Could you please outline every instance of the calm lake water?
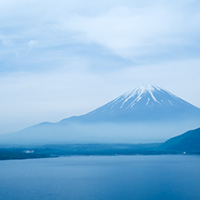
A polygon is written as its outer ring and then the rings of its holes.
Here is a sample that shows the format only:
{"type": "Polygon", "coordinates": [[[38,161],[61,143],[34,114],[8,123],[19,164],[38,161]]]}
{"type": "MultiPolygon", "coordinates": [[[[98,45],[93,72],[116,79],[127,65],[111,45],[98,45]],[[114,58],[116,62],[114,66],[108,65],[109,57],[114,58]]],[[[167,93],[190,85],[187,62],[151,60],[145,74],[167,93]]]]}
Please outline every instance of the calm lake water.
{"type": "Polygon", "coordinates": [[[47,159],[24,160],[8,161],[0,161],[0,200],[200,200],[200,156],[168,156],[116,156],[66,157],[47,159]]]}

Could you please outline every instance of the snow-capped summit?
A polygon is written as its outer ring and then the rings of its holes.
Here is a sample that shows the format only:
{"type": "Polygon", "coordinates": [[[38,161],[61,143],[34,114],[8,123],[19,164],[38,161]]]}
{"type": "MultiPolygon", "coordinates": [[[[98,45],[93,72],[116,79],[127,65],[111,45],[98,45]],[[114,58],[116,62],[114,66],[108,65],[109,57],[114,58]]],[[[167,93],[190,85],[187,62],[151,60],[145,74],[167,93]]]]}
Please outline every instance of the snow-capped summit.
{"type": "Polygon", "coordinates": [[[178,103],[186,103],[188,107],[190,104],[179,98],[166,90],[163,89],[157,86],[148,85],[146,86],[141,86],[132,91],[126,93],[120,96],[114,100],[115,104],[121,104],[120,108],[123,109],[123,108],[127,109],[129,108],[133,108],[137,105],[142,104],[147,106],[151,106],[155,104],[161,104],[159,105],[166,104],[164,105],[168,104],[171,106],[172,106],[178,103]]]}
{"type": "Polygon", "coordinates": [[[160,103],[155,97],[153,93],[154,93],[155,90],[161,90],[159,89],[161,88],[149,85],[147,86],[141,86],[130,92],[128,92],[122,95],[118,98],[116,99],[116,103],[119,99],[122,103],[120,107],[121,108],[123,108],[127,101],[129,101],[130,102],[130,106],[129,104],[128,107],[132,107],[141,100],[144,96],[148,94],[149,97],[147,99],[146,105],[149,105],[150,101],[151,100],[152,100],[157,103],[160,103]],[[129,100],[131,99],[131,102],[129,100]]]}
{"type": "Polygon", "coordinates": [[[75,118],[85,121],[129,121],[129,122],[151,120],[173,120],[174,118],[179,119],[185,118],[200,117],[200,109],[185,101],[166,90],[163,89],[157,86],[148,85],[146,86],[141,86],[133,90],[123,94],[118,97],[112,101],[97,109],[85,115],[80,116],[75,118]]]}

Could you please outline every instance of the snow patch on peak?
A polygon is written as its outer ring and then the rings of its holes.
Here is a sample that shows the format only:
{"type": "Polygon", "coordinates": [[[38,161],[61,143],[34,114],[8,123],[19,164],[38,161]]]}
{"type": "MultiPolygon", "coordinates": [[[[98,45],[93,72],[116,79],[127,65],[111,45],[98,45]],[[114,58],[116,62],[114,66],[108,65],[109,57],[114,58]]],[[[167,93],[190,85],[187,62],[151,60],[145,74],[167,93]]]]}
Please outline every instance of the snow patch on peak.
{"type": "Polygon", "coordinates": [[[146,105],[148,105],[150,101],[150,98],[148,98],[146,105]]]}
{"type": "MultiPolygon", "coordinates": [[[[151,96],[154,101],[160,104],[160,103],[156,98],[153,93],[153,92],[157,90],[160,91],[161,91],[161,88],[157,86],[149,85],[145,86],[141,86],[136,89],[138,91],[139,91],[140,94],[147,93],[148,92],[151,96]]],[[[148,103],[145,105],[148,105],[150,100],[148,97],[148,103]]]]}
{"type": "Polygon", "coordinates": [[[160,87],[151,85],[142,85],[138,87],[134,90],[128,92],[122,95],[124,96],[128,97],[126,96],[132,97],[136,94],[137,94],[139,95],[147,92],[151,93],[155,91],[156,90],[161,91],[162,89],[160,87]]]}
{"type": "Polygon", "coordinates": [[[123,94],[125,95],[121,95],[124,97],[123,101],[124,100],[121,105],[120,108],[123,108],[124,104],[131,98],[134,96],[135,96],[136,92],[136,90],[132,92],[130,93],[131,92],[127,93],[123,94]]]}
{"type": "Polygon", "coordinates": [[[156,98],[154,94],[155,90],[159,91],[163,90],[160,87],[151,85],[147,85],[145,86],[144,85],[137,87],[135,90],[125,93],[115,100],[114,101],[115,103],[117,99],[118,100],[122,103],[121,104],[120,108],[122,109],[124,107],[125,103],[129,101],[132,97],[133,99],[133,100],[127,107],[127,108],[130,107],[132,108],[134,105],[142,99],[143,94],[145,94],[149,93],[151,97],[152,98],[148,98],[146,105],[148,105],[151,99],[155,102],[161,104],[156,98]]]}
{"type": "Polygon", "coordinates": [[[162,89],[157,86],[149,85],[144,86],[146,85],[143,85],[137,88],[137,90],[139,90],[143,92],[152,92],[156,90],[160,90],[159,91],[162,89]]]}
{"type": "Polygon", "coordinates": [[[154,101],[160,104],[160,103],[155,97],[152,91],[149,91],[149,92],[151,96],[154,101]]]}

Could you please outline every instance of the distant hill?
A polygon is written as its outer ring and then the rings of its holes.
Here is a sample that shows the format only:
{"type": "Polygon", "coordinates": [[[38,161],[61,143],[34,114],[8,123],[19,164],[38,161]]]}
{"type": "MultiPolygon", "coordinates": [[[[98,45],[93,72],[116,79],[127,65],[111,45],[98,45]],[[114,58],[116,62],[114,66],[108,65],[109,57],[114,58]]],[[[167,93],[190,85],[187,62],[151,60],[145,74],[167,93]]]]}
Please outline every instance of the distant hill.
{"type": "Polygon", "coordinates": [[[162,143],[162,148],[166,150],[176,151],[180,152],[200,152],[200,128],[193,130],[187,132],[183,134],[172,138],[168,140],[163,144],[162,143]]]}

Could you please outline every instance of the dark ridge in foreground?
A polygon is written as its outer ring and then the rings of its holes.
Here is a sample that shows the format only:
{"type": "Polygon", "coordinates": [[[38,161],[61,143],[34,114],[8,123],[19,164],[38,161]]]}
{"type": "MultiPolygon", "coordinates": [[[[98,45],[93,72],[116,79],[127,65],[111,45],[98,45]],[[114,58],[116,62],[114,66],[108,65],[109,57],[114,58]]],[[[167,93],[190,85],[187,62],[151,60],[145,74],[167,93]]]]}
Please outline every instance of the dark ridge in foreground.
{"type": "Polygon", "coordinates": [[[191,130],[183,134],[172,138],[168,140],[162,145],[162,149],[167,150],[175,151],[182,152],[180,151],[189,152],[196,152],[196,151],[200,152],[200,128],[193,130],[191,130]]]}

